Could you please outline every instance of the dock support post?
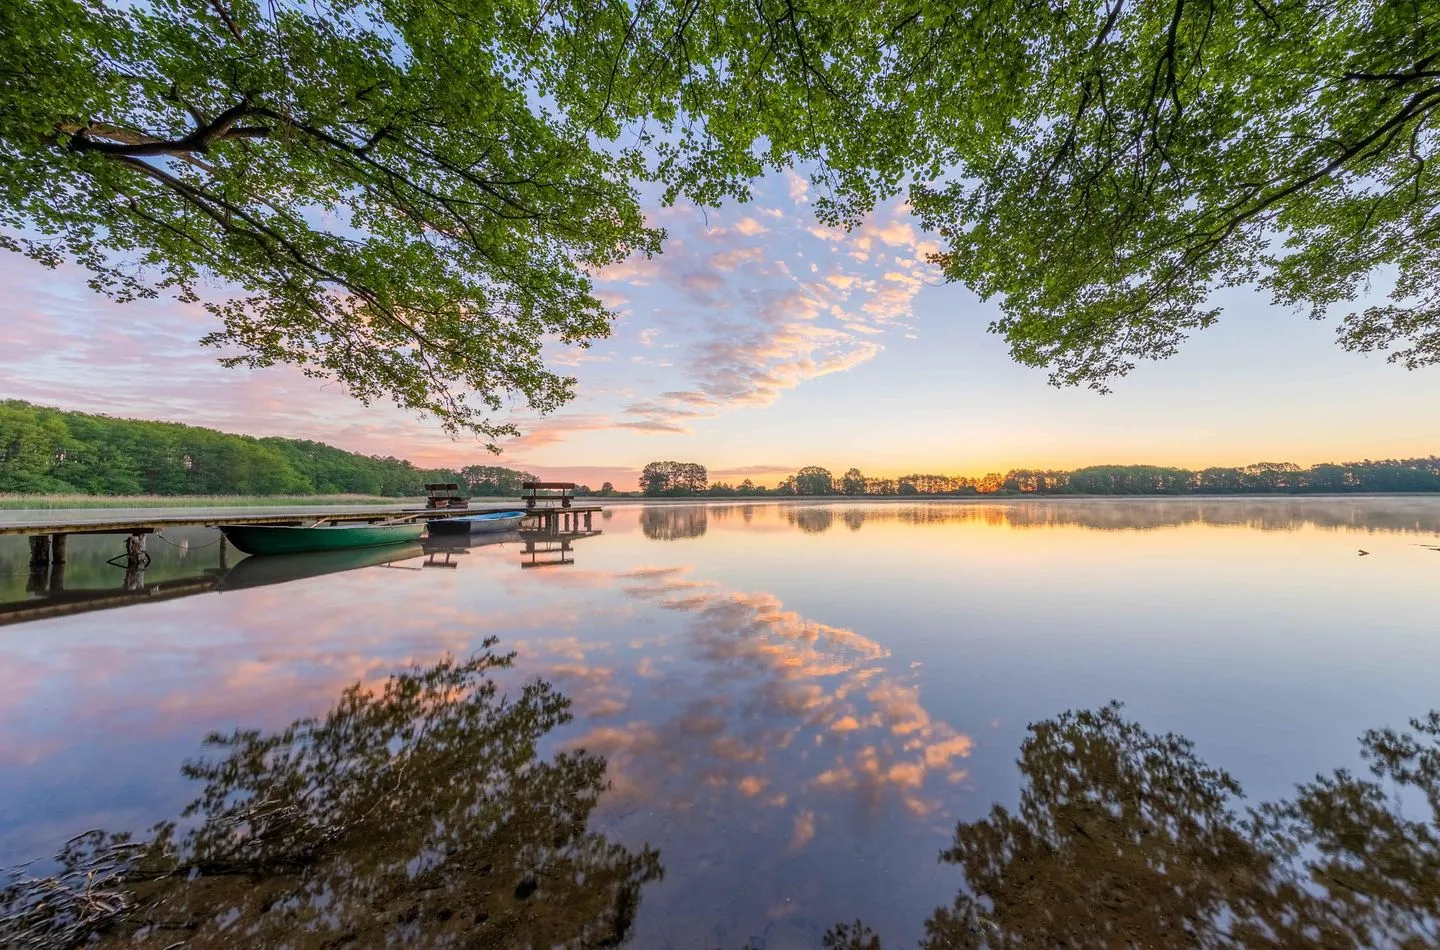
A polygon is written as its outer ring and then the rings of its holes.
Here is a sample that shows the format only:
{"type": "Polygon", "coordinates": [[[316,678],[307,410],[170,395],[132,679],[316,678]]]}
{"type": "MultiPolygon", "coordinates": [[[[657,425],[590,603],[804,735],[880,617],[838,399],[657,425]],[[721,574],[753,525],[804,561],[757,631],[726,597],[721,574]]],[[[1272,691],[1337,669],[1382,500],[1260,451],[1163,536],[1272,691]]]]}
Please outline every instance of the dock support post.
{"type": "MultiPolygon", "coordinates": [[[[54,593],[63,592],[65,588],[65,561],[63,556],[51,562],[49,574],[49,592],[54,593]]],[[[59,536],[59,540],[63,542],[65,536],[59,536]]]]}
{"type": "Polygon", "coordinates": [[[149,565],[150,557],[146,551],[146,534],[139,532],[131,534],[126,540],[125,549],[128,570],[139,569],[149,565]]]}
{"type": "Polygon", "coordinates": [[[30,537],[30,564],[33,569],[42,568],[49,564],[51,559],[51,535],[35,535],[30,537]]]}
{"type": "Polygon", "coordinates": [[[50,536],[51,546],[51,561],[56,564],[60,564],[66,562],[68,535],[58,533],[50,536]]]}
{"type": "Polygon", "coordinates": [[[584,516],[584,527],[587,532],[592,530],[592,512],[586,512],[584,516]]]}
{"type": "Polygon", "coordinates": [[[222,534],[218,542],[218,548],[219,568],[223,571],[228,569],[228,543],[226,537],[222,534]]]}

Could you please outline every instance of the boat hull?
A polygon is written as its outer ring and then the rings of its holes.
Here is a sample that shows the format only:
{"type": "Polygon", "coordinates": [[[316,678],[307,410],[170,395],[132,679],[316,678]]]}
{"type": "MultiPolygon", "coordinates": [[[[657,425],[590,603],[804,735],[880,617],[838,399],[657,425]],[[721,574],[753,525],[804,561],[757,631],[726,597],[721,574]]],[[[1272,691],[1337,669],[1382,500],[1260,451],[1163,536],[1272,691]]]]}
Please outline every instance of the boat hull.
{"type": "Polygon", "coordinates": [[[266,525],[222,525],[218,526],[228,541],[241,551],[253,555],[302,553],[372,547],[419,540],[425,529],[424,524],[406,523],[390,525],[349,525],[330,527],[301,527],[266,525]]]}
{"type": "Polygon", "coordinates": [[[432,520],[429,526],[431,535],[443,535],[497,533],[508,532],[516,530],[525,516],[523,512],[507,513],[503,517],[492,515],[476,515],[454,518],[432,520]]]}

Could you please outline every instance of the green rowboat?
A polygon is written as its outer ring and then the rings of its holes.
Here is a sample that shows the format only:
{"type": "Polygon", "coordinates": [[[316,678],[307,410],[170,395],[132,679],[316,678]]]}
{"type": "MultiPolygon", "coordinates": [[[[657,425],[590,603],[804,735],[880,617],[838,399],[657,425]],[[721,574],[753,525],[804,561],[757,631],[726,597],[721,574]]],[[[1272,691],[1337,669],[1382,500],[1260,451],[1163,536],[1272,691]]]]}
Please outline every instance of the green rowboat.
{"type": "Polygon", "coordinates": [[[424,524],[410,522],[398,524],[349,524],[318,527],[234,524],[216,526],[239,551],[254,555],[328,551],[386,545],[418,540],[425,531],[424,524]]]}

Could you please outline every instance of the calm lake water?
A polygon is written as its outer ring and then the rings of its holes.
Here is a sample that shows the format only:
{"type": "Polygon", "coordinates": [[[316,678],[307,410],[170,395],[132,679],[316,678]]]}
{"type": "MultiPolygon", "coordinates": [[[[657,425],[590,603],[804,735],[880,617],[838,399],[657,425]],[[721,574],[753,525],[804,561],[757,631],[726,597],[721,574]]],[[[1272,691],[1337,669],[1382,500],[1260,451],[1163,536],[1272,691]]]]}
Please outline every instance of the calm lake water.
{"type": "MultiPolygon", "coordinates": [[[[138,604],[0,626],[0,867],[38,859],[17,881],[57,873],[56,853],[77,834],[130,832],[149,849],[91,835],[72,844],[72,874],[38,911],[35,884],[14,884],[5,900],[33,935],[95,929],[149,946],[416,945],[819,948],[874,931],[885,947],[934,946],[1431,946],[1440,941],[1440,750],[1407,722],[1440,707],[1440,498],[618,505],[595,517],[593,537],[396,548],[389,563],[220,560],[213,531],[169,530],[149,544],[155,563],[129,586],[138,604]]],[[[62,584],[27,575],[23,539],[0,538],[0,602],[82,604],[125,588],[116,539],[75,538],[62,584]]]]}

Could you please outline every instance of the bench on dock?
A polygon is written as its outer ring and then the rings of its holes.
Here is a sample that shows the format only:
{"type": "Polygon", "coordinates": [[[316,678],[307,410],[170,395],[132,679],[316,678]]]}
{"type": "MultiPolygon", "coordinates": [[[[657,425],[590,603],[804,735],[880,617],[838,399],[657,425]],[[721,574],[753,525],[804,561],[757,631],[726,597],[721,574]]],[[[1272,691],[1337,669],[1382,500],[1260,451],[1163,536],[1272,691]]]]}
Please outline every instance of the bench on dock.
{"type": "Polygon", "coordinates": [[[464,509],[468,507],[468,500],[460,494],[458,483],[428,483],[424,486],[427,494],[426,509],[464,509]]]}
{"type": "Polygon", "coordinates": [[[524,497],[527,510],[534,510],[559,503],[559,507],[567,509],[572,506],[576,484],[568,482],[527,481],[522,483],[522,490],[529,493],[524,497]],[[541,491],[554,492],[560,493],[541,495],[541,491]]]}

